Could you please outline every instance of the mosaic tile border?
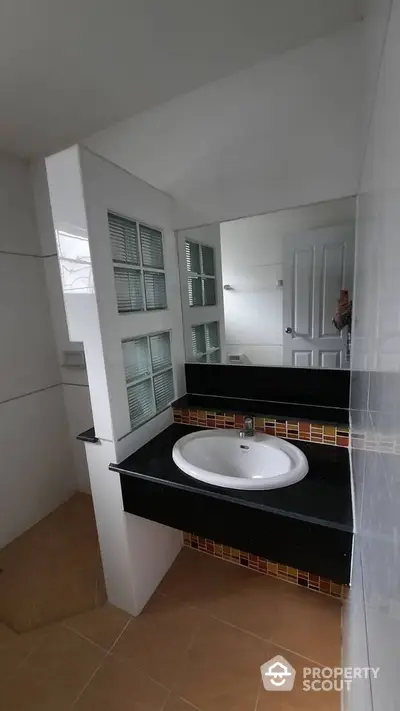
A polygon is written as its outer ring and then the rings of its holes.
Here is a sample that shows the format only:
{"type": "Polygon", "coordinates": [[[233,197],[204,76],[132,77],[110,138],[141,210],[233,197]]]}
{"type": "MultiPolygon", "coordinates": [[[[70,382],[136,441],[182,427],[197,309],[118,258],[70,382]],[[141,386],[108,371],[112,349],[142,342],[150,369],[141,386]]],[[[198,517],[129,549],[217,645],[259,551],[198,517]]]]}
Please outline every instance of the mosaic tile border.
{"type": "Polygon", "coordinates": [[[247,568],[259,573],[273,577],[289,583],[308,588],[308,589],[343,600],[347,599],[349,587],[307,572],[260,557],[198,536],[187,532],[183,532],[183,542],[185,546],[224,560],[247,568]]]}
{"type": "Polygon", "coordinates": [[[400,455],[400,440],[399,438],[387,436],[380,433],[374,433],[369,431],[365,432],[360,432],[352,430],[351,435],[351,447],[355,450],[364,450],[372,452],[385,453],[389,454],[400,455]]]}
{"type": "MultiPolygon", "coordinates": [[[[266,433],[275,436],[291,440],[301,440],[347,448],[349,444],[349,428],[345,426],[340,426],[317,424],[307,422],[261,417],[255,417],[255,427],[257,431],[266,433]]],[[[244,415],[188,408],[189,409],[174,409],[174,422],[208,428],[242,429],[244,425],[244,415]]]]}

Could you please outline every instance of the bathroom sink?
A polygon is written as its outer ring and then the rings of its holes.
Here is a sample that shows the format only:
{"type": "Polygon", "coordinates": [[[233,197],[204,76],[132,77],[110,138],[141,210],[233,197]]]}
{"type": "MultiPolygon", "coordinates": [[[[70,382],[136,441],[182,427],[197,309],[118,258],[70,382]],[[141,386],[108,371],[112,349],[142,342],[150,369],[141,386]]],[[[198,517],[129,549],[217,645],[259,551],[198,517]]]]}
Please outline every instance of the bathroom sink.
{"type": "Polygon", "coordinates": [[[308,471],[308,463],[303,451],[287,441],[265,434],[255,434],[254,436],[241,438],[237,430],[204,430],[186,435],[175,443],[172,453],[174,462],[183,472],[196,479],[215,486],[237,489],[273,489],[288,486],[297,482],[304,478],[308,471]]]}

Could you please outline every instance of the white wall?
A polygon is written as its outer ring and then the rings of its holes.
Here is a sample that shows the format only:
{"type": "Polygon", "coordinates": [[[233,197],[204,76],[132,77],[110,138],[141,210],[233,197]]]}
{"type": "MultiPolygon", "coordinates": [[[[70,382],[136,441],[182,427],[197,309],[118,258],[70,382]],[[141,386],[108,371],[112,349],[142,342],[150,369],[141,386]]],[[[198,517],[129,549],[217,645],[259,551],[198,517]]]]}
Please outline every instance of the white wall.
{"type": "Polygon", "coordinates": [[[84,443],[76,439],[77,434],[93,426],[93,421],[86,370],[72,367],[65,367],[65,352],[72,350],[83,352],[83,345],[78,342],[72,342],[69,337],[62,291],[61,279],[54,228],[51,210],[45,163],[44,159],[33,162],[30,167],[38,229],[40,238],[41,252],[45,257],[44,264],[47,292],[50,304],[51,319],[55,341],[64,401],[67,417],[70,447],[73,453],[75,472],[78,483],[79,490],[87,492],[90,488],[84,443]]]}
{"type": "Polygon", "coordinates": [[[180,228],[233,219],[355,194],[359,172],[360,116],[361,81],[360,72],[360,24],[355,24],[332,36],[321,38],[299,48],[264,61],[250,68],[166,103],[87,139],[87,145],[140,178],[173,196],[180,204],[173,226],[180,228]]]}
{"type": "Polygon", "coordinates": [[[108,596],[110,601],[134,614],[138,614],[183,545],[180,532],[124,513],[119,475],[108,470],[110,462],[120,461],[161,431],[172,422],[172,410],[167,410],[131,433],[121,342],[124,338],[170,329],[177,398],[184,392],[184,355],[176,243],[172,226],[173,204],[172,199],[91,152],[75,146],[46,160],[52,213],[55,227],[69,337],[84,343],[94,423],[99,442],[85,445],[108,596]],[[163,232],[164,258],[166,274],[168,309],[154,312],[127,314],[118,314],[107,214],[108,210],[159,227],[163,232]],[[82,276],[76,289],[67,269],[79,270],[82,276]]]}
{"type": "Polygon", "coordinates": [[[345,664],[361,666],[370,665],[381,667],[377,679],[355,685],[352,694],[345,698],[345,711],[395,711],[399,708],[400,686],[400,592],[399,577],[400,561],[399,538],[400,503],[399,481],[400,461],[400,326],[399,318],[400,290],[399,268],[400,258],[399,224],[400,174],[400,0],[394,0],[393,4],[373,2],[365,43],[369,56],[366,75],[372,94],[373,115],[368,117],[369,131],[358,201],[357,239],[356,244],[354,347],[352,362],[351,406],[352,424],[352,454],[357,534],[355,540],[355,560],[352,591],[345,621],[345,664]],[[366,448],[360,452],[356,437],[360,434],[367,438],[366,448]]]}
{"type": "Polygon", "coordinates": [[[67,432],[68,428],[45,281],[46,258],[42,257],[36,224],[28,164],[19,159],[0,155],[0,326],[1,330],[0,371],[0,548],[46,515],[76,490],[77,486],[67,432]]]}
{"type": "Polygon", "coordinates": [[[227,354],[243,354],[245,362],[258,365],[280,365],[283,361],[283,287],[277,286],[277,281],[283,278],[283,242],[285,237],[306,232],[310,230],[341,224],[355,220],[355,198],[346,198],[244,219],[221,224],[222,273],[223,283],[232,286],[232,291],[224,290],[225,333],[227,354]]]}

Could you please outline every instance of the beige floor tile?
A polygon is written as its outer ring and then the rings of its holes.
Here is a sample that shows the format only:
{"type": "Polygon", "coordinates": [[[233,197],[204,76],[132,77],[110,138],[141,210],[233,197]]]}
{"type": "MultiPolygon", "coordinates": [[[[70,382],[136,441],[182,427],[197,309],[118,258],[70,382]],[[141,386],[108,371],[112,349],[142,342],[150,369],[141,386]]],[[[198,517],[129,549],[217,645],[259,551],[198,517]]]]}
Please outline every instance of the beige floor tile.
{"type": "Polygon", "coordinates": [[[271,691],[266,691],[262,686],[260,690],[256,711],[340,711],[340,694],[334,691],[330,692],[320,691],[303,691],[303,668],[313,666],[310,661],[300,656],[284,650],[274,645],[269,645],[268,651],[269,659],[277,655],[281,655],[293,666],[296,671],[296,675],[294,687],[291,692],[271,691]]]}
{"type": "Polygon", "coordinates": [[[105,661],[79,699],[74,707],[74,711],[161,711],[169,692],[157,683],[135,670],[131,660],[122,659],[111,655],[105,661]]]}
{"type": "Polygon", "coordinates": [[[176,697],[175,695],[171,695],[168,699],[166,704],[162,711],[198,711],[198,708],[187,702],[184,699],[176,697]]]}
{"type": "Polygon", "coordinates": [[[21,664],[28,656],[40,643],[43,637],[43,631],[32,632],[19,635],[4,625],[0,624],[0,685],[14,676],[21,664]]]}
{"type": "Polygon", "coordinates": [[[128,622],[132,618],[129,614],[110,604],[106,603],[105,605],[70,618],[64,621],[64,625],[92,641],[108,651],[114,643],[128,622]]]}
{"type": "Polygon", "coordinates": [[[49,570],[46,575],[42,576],[40,589],[36,596],[33,621],[36,626],[62,620],[70,616],[95,607],[96,593],[96,569],[92,562],[94,553],[88,555],[86,565],[84,557],[79,565],[69,562],[64,555],[60,560],[60,565],[49,570]]]}
{"type": "Polygon", "coordinates": [[[340,664],[341,648],[341,603],[334,599],[239,567],[189,549],[183,549],[158,589],[162,593],[184,600],[217,618],[285,647],[322,664],[335,666],[340,664]]]}
{"type": "Polygon", "coordinates": [[[187,548],[183,548],[173,565],[159,586],[158,591],[169,596],[174,597],[202,609],[217,602],[232,590],[236,590],[260,578],[259,574],[234,564],[223,561],[187,548]]]}
{"type": "Polygon", "coordinates": [[[280,597],[278,609],[271,611],[273,622],[271,638],[273,642],[294,652],[326,666],[341,666],[341,603],[333,598],[294,586],[288,586],[288,590],[280,597]]]}
{"type": "Polygon", "coordinates": [[[131,659],[135,667],[170,689],[173,683],[186,655],[191,640],[201,621],[202,616],[200,612],[177,600],[155,594],[140,615],[132,620],[113,648],[112,653],[118,656],[131,659]]]}
{"type": "Polygon", "coordinates": [[[72,614],[93,608],[103,597],[104,588],[93,507],[90,496],[78,493],[3,549],[0,553],[0,566],[3,570],[0,591],[0,618],[16,631],[23,632],[61,619],[72,614]]]}
{"type": "Polygon", "coordinates": [[[221,587],[215,596],[204,601],[203,609],[213,616],[259,636],[266,640],[271,638],[276,620],[280,613],[281,600],[288,585],[281,581],[266,576],[256,575],[256,578],[246,576],[238,578],[221,587]]]}
{"type": "Polygon", "coordinates": [[[20,711],[51,709],[70,705],[76,698],[104,658],[104,653],[100,648],[85,640],[74,632],[60,625],[50,630],[39,645],[19,668],[12,680],[5,685],[4,694],[7,701],[5,708],[9,711],[16,709],[20,711]]]}
{"type": "Polygon", "coordinates": [[[204,620],[192,643],[174,686],[174,692],[203,711],[253,711],[256,702],[260,681],[260,666],[267,658],[267,644],[255,637],[216,620],[209,618],[204,620]]]}
{"type": "Polygon", "coordinates": [[[0,711],[71,711],[71,704],[55,694],[46,686],[32,678],[28,678],[20,677],[19,682],[14,680],[0,688],[0,711]]]}

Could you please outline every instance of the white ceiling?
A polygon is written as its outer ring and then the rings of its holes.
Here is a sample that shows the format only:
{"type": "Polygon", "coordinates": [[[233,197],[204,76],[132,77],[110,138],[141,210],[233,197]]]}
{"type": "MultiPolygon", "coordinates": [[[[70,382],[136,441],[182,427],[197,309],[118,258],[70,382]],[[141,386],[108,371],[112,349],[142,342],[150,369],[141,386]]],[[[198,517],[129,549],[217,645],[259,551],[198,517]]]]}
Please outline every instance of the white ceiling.
{"type": "Polygon", "coordinates": [[[351,195],[356,192],[359,173],[362,93],[360,57],[361,23],[354,23],[328,37],[319,38],[300,47],[273,57],[151,109],[85,139],[85,144],[93,151],[175,198],[180,207],[174,223],[177,228],[233,219],[351,195]]]}
{"type": "Polygon", "coordinates": [[[318,36],[330,33],[359,17],[357,0],[2,0],[0,11],[0,149],[28,156],[49,154],[115,122],[156,106],[170,99],[253,64],[262,59],[302,44],[318,36]]]}

